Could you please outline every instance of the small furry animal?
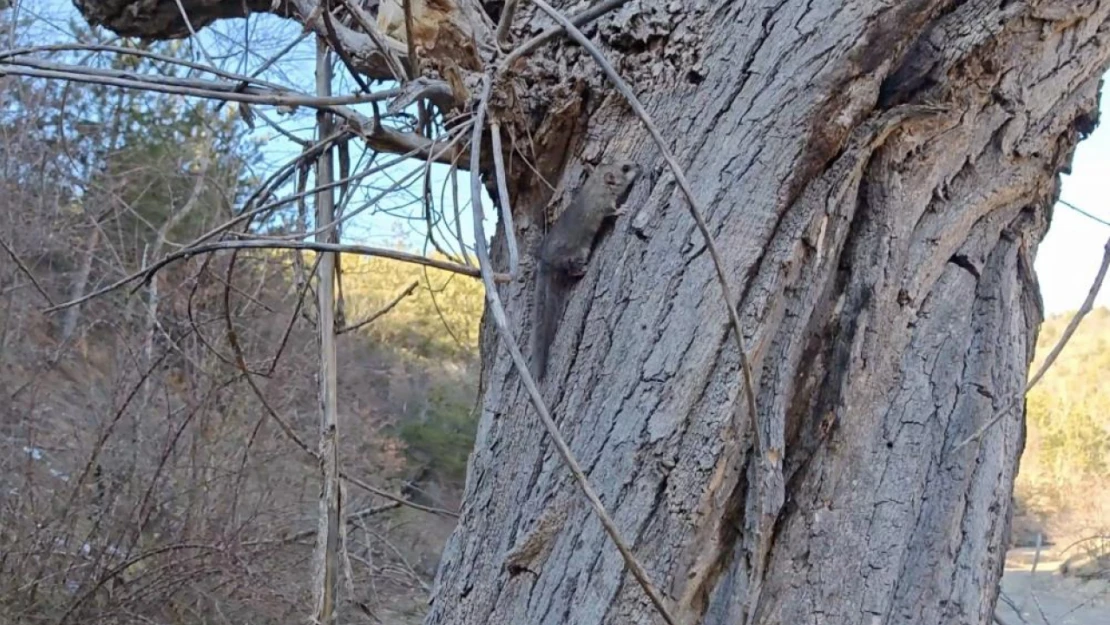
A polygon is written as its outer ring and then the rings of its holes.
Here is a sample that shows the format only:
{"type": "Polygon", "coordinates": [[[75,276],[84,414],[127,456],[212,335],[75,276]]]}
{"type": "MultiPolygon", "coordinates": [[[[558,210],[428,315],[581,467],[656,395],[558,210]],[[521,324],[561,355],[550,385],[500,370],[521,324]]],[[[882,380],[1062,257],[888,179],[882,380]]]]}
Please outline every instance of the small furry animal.
{"type": "Polygon", "coordinates": [[[600,164],[589,176],[581,189],[576,193],[567,209],[557,219],[541,245],[537,266],[535,309],[532,336],[532,374],[537,381],[543,378],[550,344],[554,337],[556,323],[562,316],[568,294],[574,282],[585,274],[588,260],[596,237],[605,219],[625,214],[619,205],[624,202],[641,170],[636,164],[621,158],[600,164]]]}

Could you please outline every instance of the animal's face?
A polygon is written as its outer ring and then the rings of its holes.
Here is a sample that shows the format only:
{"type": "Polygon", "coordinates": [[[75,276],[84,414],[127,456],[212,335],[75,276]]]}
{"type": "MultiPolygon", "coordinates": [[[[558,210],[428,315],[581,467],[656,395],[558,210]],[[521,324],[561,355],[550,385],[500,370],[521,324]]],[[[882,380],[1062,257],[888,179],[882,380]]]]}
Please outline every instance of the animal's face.
{"type": "Polygon", "coordinates": [[[613,198],[612,209],[616,210],[625,201],[631,190],[636,179],[641,171],[639,166],[630,162],[622,162],[617,166],[611,167],[606,171],[604,181],[609,195],[613,198]]]}
{"type": "Polygon", "coordinates": [[[634,163],[625,162],[618,167],[610,168],[605,174],[605,185],[611,188],[619,190],[623,187],[630,187],[639,174],[640,170],[639,166],[634,163]]]}

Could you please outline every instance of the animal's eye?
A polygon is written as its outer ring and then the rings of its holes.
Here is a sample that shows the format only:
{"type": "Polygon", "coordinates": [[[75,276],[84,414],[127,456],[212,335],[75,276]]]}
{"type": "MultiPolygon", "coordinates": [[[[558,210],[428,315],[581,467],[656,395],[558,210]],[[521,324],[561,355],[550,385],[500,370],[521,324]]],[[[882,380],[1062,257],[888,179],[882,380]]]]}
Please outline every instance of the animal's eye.
{"type": "Polygon", "coordinates": [[[629,164],[626,164],[622,166],[621,171],[626,174],[633,169],[633,166],[629,164]]]}

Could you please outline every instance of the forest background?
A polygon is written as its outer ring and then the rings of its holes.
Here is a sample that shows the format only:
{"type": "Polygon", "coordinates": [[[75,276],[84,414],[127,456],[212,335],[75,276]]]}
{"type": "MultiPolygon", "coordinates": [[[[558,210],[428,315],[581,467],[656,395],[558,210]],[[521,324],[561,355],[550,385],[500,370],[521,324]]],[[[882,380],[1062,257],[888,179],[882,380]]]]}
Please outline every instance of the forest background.
{"type": "MultiPolygon", "coordinates": [[[[45,315],[44,310],[127,276],[230,217],[266,174],[301,148],[267,124],[246,125],[241,106],[100,86],[1,77],[0,96],[0,443],[0,613],[7,622],[58,618],[85,599],[104,613],[175,613],[182,622],[278,622],[297,613],[306,600],[318,485],[311,464],[269,416],[282,413],[292,434],[311,441],[316,416],[314,313],[300,304],[313,254],[284,251],[194,260],[169,267],[144,289],[116,291],[45,315]],[[194,547],[225,543],[230,535],[241,539],[236,553],[194,547]],[[240,358],[263,376],[251,382],[235,366],[240,358]]],[[[339,377],[345,468],[352,474],[437,510],[458,508],[476,427],[477,352],[483,296],[480,282],[453,273],[347,254],[342,259],[339,377]]],[[[1110,362],[1110,298],[1103,292],[1063,354],[1028,400],[1028,434],[1015,494],[1014,547],[1058,545],[1061,559],[1082,553],[1082,576],[1106,575],[1110,529],[1110,393],[1103,381],[1110,362]]],[[[368,613],[396,622],[418,622],[442,545],[454,524],[450,517],[401,508],[360,490],[349,490],[346,565],[368,613]]],[[[1039,337],[1035,370],[1084,297],[1098,267],[1110,215],[1105,199],[1105,172],[1110,170],[1110,129],[1103,127],[1080,145],[1036,264],[1048,317],[1039,337]]],[[[457,228],[457,222],[429,224],[418,211],[421,189],[407,187],[402,176],[370,181],[345,201],[366,211],[344,233],[372,244],[427,254],[438,228],[457,228]],[[394,190],[384,204],[374,194],[394,190]]],[[[103,33],[88,30],[68,2],[53,1],[0,12],[0,32],[10,43],[53,40],[125,44],[103,33]]],[[[264,18],[246,25],[216,25],[197,41],[143,45],[144,50],[179,59],[213,54],[231,69],[268,57],[265,48],[243,49],[236,28],[291,28],[264,18]]],[[[181,69],[159,61],[62,51],[57,59],[172,75],[181,69]]],[[[276,238],[305,219],[304,202],[287,206],[262,227],[276,238]]],[[[282,126],[312,128],[312,113],[292,110],[282,126]]],[[[289,82],[311,84],[311,75],[287,75],[279,63],[268,70],[289,82]]],[[[436,166],[432,181],[448,194],[446,168],[436,166]]],[[[286,60],[312,58],[311,38],[286,60]]],[[[276,31],[250,41],[284,43],[286,35],[276,31]]]]}

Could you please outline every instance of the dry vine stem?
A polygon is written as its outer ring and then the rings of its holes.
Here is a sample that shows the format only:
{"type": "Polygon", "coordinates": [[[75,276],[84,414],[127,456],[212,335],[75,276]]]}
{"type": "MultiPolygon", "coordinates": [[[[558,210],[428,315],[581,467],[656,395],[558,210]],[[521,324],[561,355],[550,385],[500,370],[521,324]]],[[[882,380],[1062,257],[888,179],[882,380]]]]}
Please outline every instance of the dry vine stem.
{"type": "MultiPolygon", "coordinates": [[[[644,106],[604,56],[571,21],[543,0],[531,0],[534,4],[559,23],[572,39],[586,50],[602,69],[610,81],[627,101],[647,128],[673,173],[688,202],[688,208],[702,235],[716,271],[723,297],[735,335],[742,372],[742,377],[756,450],[761,469],[765,471],[768,460],[758,421],[755,401],[753,376],[744,341],[739,316],[716,245],[704,219],[702,211],[683,172],[644,106]]],[[[753,570],[749,588],[756,588],[749,597],[747,623],[751,624],[759,592],[759,583],[762,578],[765,552],[769,538],[765,533],[763,483],[757,480],[757,495],[759,519],[756,524],[756,564],[753,570]]],[[[735,435],[739,441],[739,428],[735,427],[735,435]]]]}
{"type": "Polygon", "coordinates": [[[337,334],[342,334],[357,330],[371,324],[379,318],[387,314],[394,308],[405,298],[412,294],[419,285],[419,281],[414,279],[402,290],[397,293],[388,303],[365,319],[353,325],[340,328],[337,330],[337,334]]]}
{"type": "Polygon", "coordinates": [[[217,100],[281,106],[320,108],[382,101],[400,95],[400,89],[385,90],[366,95],[332,96],[313,96],[289,90],[267,89],[249,87],[236,92],[237,84],[197,79],[161,78],[156,79],[126,72],[96,70],[29,59],[24,61],[7,61],[0,64],[0,75],[18,75],[51,79],[59,79],[71,82],[96,84],[217,100]]]}
{"type": "MultiPolygon", "coordinates": [[[[24,62],[6,60],[15,57],[40,53],[75,51],[102,52],[153,59],[172,65],[177,65],[242,83],[268,88],[277,92],[285,92],[289,91],[285,86],[256,78],[259,74],[257,68],[250,76],[224,70],[218,67],[195,62],[185,59],[178,59],[146,50],[105,44],[66,43],[19,48],[0,52],[0,61],[9,64],[25,64],[24,62]]],[[[152,80],[148,75],[135,75],[137,80],[152,80]]],[[[74,68],[88,70],[82,66],[68,66],[74,68]]],[[[270,65],[264,64],[262,67],[263,71],[270,65]]],[[[117,75],[121,72],[112,72],[111,75],[117,75]]]]}
{"type": "MultiPolygon", "coordinates": [[[[480,155],[483,124],[492,84],[492,78],[488,74],[483,77],[483,89],[478,101],[471,141],[471,180],[472,210],[475,245],[488,303],[497,329],[547,432],[551,437],[560,455],[569,468],[610,538],[615,543],[627,566],[668,625],[678,625],[663,602],[662,596],[650,581],[644,568],[635,557],[591,485],[546,407],[535,381],[510,329],[507,317],[496,288],[483,225],[484,216],[481,206],[480,155]]],[[[507,236],[512,237],[513,233],[509,229],[507,236]]]]}
{"type": "Polygon", "coordinates": [[[512,217],[512,210],[508,195],[507,182],[503,160],[500,129],[500,124],[496,121],[492,121],[491,128],[493,159],[501,209],[501,215],[505,225],[506,240],[509,257],[509,275],[515,279],[519,274],[519,257],[515,233],[515,227],[512,217]]]}
{"type": "MultiPolygon", "coordinates": [[[[501,65],[501,72],[505,68],[512,65],[515,61],[563,33],[565,29],[561,24],[546,30],[516,47],[506,56],[501,65]]],[[[627,3],[630,0],[606,0],[597,5],[574,15],[568,20],[574,25],[581,26],[627,3]]]]}
{"type": "MultiPolygon", "coordinates": [[[[352,254],[378,257],[426,266],[475,278],[481,278],[479,269],[389,249],[350,244],[336,244],[265,239],[239,241],[223,241],[187,248],[163,258],[146,269],[133,273],[111,284],[76,299],[44,309],[44,313],[54,312],[77,305],[115,290],[138,280],[147,281],[159,270],[170,263],[197,255],[222,250],[245,249],[279,249],[310,250],[318,252],[348,253],[352,254]]],[[[512,279],[508,275],[498,273],[493,278],[498,282],[508,282],[512,279]]]]}

